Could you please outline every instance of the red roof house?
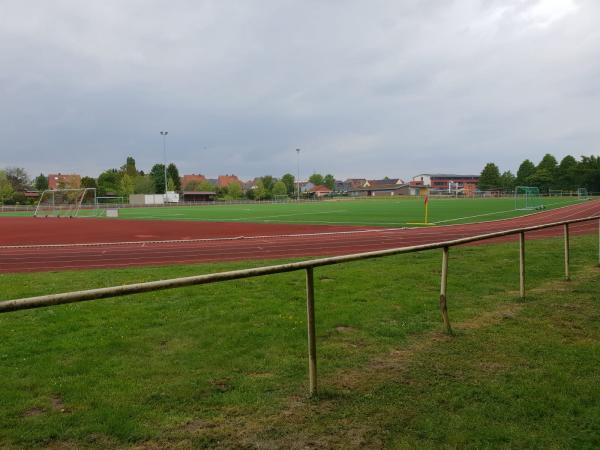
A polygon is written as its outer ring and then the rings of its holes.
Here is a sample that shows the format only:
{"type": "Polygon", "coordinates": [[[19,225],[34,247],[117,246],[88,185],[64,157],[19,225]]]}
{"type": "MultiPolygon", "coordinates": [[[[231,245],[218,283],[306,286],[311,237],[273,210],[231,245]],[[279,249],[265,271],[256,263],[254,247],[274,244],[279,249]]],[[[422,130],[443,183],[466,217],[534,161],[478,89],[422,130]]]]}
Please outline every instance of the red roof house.
{"type": "Polygon", "coordinates": [[[222,188],[227,187],[229,184],[234,183],[238,183],[241,187],[243,183],[242,182],[236,175],[220,175],[217,181],[217,185],[222,188]]]}

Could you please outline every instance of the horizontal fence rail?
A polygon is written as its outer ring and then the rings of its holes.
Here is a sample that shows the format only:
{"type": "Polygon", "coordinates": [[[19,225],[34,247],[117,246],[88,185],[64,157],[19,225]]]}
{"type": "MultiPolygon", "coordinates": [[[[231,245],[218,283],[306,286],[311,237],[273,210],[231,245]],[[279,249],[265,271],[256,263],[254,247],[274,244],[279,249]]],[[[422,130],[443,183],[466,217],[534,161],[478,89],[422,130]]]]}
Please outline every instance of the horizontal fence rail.
{"type": "Polygon", "coordinates": [[[446,291],[448,272],[449,248],[456,246],[513,235],[519,235],[519,266],[520,296],[525,297],[525,233],[556,227],[564,227],[564,247],[565,279],[570,280],[569,263],[569,225],[598,220],[598,261],[600,265],[600,215],[587,217],[489,233],[440,242],[345,255],[246,269],[170,279],[86,290],[1,301],[0,306],[0,313],[94,300],[169,289],[241,279],[302,270],[306,270],[308,344],[309,348],[309,390],[311,395],[316,394],[316,360],[313,269],[319,267],[382,257],[438,249],[443,249],[439,305],[446,331],[452,333],[448,316],[446,291]]]}

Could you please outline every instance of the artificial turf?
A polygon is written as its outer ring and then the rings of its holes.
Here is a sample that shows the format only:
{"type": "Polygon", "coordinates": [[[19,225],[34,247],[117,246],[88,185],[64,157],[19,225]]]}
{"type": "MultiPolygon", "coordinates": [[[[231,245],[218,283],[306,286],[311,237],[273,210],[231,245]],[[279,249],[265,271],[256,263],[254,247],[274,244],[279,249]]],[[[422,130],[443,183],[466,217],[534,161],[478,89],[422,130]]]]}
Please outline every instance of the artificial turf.
{"type": "MultiPolygon", "coordinates": [[[[371,199],[349,199],[311,202],[214,204],[191,206],[183,206],[124,208],[119,210],[119,217],[126,219],[225,221],[265,223],[287,223],[337,225],[366,225],[395,227],[424,222],[424,203],[422,198],[405,197],[401,198],[371,199]]],[[[515,210],[515,200],[511,198],[440,199],[432,197],[429,201],[429,222],[441,224],[468,223],[516,217],[535,212],[531,211],[515,210]]],[[[543,199],[546,210],[579,203],[577,199],[566,197],[556,197],[543,199]]]]}

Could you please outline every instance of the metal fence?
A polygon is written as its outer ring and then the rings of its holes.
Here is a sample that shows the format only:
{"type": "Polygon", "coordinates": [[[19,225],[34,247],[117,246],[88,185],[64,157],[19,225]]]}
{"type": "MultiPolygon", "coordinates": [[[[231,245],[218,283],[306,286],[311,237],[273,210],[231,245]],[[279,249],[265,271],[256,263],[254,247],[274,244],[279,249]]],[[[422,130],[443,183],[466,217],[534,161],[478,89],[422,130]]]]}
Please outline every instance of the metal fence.
{"type": "Polygon", "coordinates": [[[570,225],[592,221],[598,221],[598,261],[600,265],[600,215],[496,232],[435,243],[308,260],[297,262],[209,274],[95,289],[10,300],[0,302],[0,313],[107,298],[154,291],[276,274],[302,270],[306,272],[307,322],[308,340],[309,394],[314,396],[317,391],[317,368],[314,301],[314,269],[318,267],[387,256],[437,249],[442,249],[442,268],[441,272],[439,306],[445,328],[448,333],[452,333],[448,312],[446,295],[448,275],[449,253],[450,247],[513,235],[519,235],[519,263],[520,297],[525,297],[525,233],[556,227],[562,227],[564,236],[564,278],[570,280],[570,225]]]}

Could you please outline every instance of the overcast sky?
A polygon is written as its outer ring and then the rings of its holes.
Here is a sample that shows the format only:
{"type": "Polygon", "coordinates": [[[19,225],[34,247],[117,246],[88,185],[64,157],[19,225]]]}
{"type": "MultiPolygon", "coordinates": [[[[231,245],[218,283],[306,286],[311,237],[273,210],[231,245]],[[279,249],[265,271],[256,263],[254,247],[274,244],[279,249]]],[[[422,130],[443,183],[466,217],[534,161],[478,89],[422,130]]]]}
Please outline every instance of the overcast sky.
{"type": "Polygon", "coordinates": [[[296,147],[300,147],[301,178],[314,171],[345,177],[407,177],[424,172],[479,173],[486,162],[493,161],[514,172],[525,157],[538,162],[547,151],[558,156],[600,154],[600,0],[319,0],[214,0],[101,0],[0,0],[0,167],[23,166],[33,175],[57,171],[96,175],[103,170],[122,165],[127,154],[133,156],[144,171],[163,159],[160,130],[168,130],[167,152],[183,173],[201,173],[211,176],[233,172],[244,178],[267,174],[296,173],[296,147]]]}

